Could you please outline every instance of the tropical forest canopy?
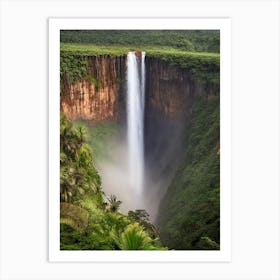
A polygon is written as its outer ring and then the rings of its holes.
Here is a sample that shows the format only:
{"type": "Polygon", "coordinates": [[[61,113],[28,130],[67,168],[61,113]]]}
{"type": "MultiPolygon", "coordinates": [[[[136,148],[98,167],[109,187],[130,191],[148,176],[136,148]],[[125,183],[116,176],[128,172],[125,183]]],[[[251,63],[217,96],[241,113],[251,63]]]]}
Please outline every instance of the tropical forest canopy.
{"type": "Polygon", "coordinates": [[[92,44],[102,46],[161,46],[177,48],[185,51],[200,52],[212,52],[219,53],[220,47],[220,35],[219,30],[61,30],[61,43],[88,44],[92,44]]]}

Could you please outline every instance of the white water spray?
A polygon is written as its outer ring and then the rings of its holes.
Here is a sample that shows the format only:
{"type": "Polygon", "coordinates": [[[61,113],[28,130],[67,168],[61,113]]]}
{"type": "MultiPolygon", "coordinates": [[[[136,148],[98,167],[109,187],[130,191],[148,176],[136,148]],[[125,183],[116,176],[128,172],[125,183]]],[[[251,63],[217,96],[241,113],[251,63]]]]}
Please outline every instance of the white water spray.
{"type": "Polygon", "coordinates": [[[129,175],[131,187],[137,195],[141,195],[143,190],[144,162],[144,124],[145,90],[145,54],[143,51],[138,58],[135,52],[129,52],[127,56],[127,128],[129,164],[129,175]]]}

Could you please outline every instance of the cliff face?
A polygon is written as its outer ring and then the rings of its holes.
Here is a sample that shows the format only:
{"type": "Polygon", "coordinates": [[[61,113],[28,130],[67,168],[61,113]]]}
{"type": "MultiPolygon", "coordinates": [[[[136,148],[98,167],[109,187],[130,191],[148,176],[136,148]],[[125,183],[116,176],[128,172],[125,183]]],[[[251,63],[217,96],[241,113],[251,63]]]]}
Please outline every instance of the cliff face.
{"type": "Polygon", "coordinates": [[[148,98],[146,106],[148,106],[148,111],[153,111],[158,112],[169,118],[174,120],[183,119],[189,119],[191,112],[191,107],[193,103],[194,97],[203,96],[210,98],[217,93],[217,87],[203,84],[203,82],[193,76],[188,70],[177,67],[163,61],[150,57],[146,57],[146,84],[146,94],[148,98]]]}
{"type": "MultiPolygon", "coordinates": [[[[106,55],[90,56],[86,57],[87,67],[87,73],[84,78],[71,83],[64,79],[61,86],[60,108],[69,120],[82,119],[89,121],[96,122],[105,120],[116,119],[125,112],[125,90],[126,68],[126,56],[122,56],[118,57],[106,55]]],[[[215,95],[215,88],[210,86],[205,87],[202,82],[197,79],[185,69],[174,66],[155,58],[146,56],[146,102],[145,106],[146,114],[146,127],[153,121],[156,116],[160,116],[161,119],[167,119],[171,121],[186,120],[190,118],[193,101],[196,96],[201,96],[205,95],[209,98],[215,95]]]]}
{"type": "Polygon", "coordinates": [[[183,156],[181,161],[169,185],[166,193],[160,203],[158,211],[157,222],[160,232],[162,243],[172,249],[201,250],[199,249],[215,250],[219,249],[220,239],[220,142],[220,98],[217,96],[210,99],[195,99],[192,109],[192,114],[188,130],[188,136],[183,146],[182,152],[183,156]]]}
{"type": "Polygon", "coordinates": [[[119,109],[123,85],[125,78],[126,57],[113,57],[106,55],[101,56],[91,56],[86,58],[88,67],[87,72],[87,76],[81,80],[75,82],[71,84],[64,82],[61,91],[60,108],[69,120],[82,119],[92,122],[95,122],[107,120],[116,119],[119,109]]]}
{"type": "Polygon", "coordinates": [[[178,165],[182,159],[182,151],[187,141],[189,127],[192,116],[192,108],[195,100],[199,97],[207,99],[211,99],[218,92],[214,86],[206,85],[201,81],[193,76],[190,72],[155,58],[146,57],[146,93],[145,116],[145,160],[146,172],[149,182],[149,188],[158,188],[155,186],[160,185],[160,190],[154,190],[160,200],[163,197],[178,165]],[[164,183],[162,181],[162,174],[165,174],[164,183]]]}
{"type": "Polygon", "coordinates": [[[147,57],[146,62],[146,71],[147,75],[146,82],[146,92],[147,100],[146,109],[150,112],[161,114],[163,117],[167,117],[174,120],[188,117],[190,113],[190,109],[194,94],[201,94],[202,89],[200,85],[193,80],[192,76],[185,71],[157,59],[147,57]]]}
{"type": "Polygon", "coordinates": [[[219,85],[207,83],[191,74],[188,70],[177,67],[156,59],[147,57],[146,62],[146,93],[145,116],[145,156],[146,196],[157,210],[157,216],[155,220],[159,228],[161,240],[165,246],[174,249],[209,249],[218,250],[220,241],[219,214],[220,209],[219,192],[220,181],[219,164],[220,147],[219,134],[219,85]]]}

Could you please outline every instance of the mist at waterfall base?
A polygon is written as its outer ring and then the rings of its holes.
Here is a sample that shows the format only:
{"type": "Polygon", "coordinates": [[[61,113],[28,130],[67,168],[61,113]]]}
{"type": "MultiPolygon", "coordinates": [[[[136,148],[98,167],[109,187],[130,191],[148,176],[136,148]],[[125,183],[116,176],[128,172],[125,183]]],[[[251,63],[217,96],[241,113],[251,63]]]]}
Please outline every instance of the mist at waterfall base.
{"type": "Polygon", "coordinates": [[[181,146],[182,134],[181,124],[168,119],[163,116],[151,114],[148,119],[145,110],[145,104],[149,96],[145,95],[145,52],[129,52],[127,56],[126,85],[125,95],[126,97],[126,109],[125,120],[119,124],[117,134],[110,140],[110,158],[105,160],[98,160],[97,167],[102,179],[102,185],[106,195],[115,194],[118,199],[122,201],[120,211],[126,215],[129,210],[144,209],[149,213],[151,222],[155,222],[160,201],[163,197],[174,175],[175,169],[177,165],[179,152],[181,146]]]}

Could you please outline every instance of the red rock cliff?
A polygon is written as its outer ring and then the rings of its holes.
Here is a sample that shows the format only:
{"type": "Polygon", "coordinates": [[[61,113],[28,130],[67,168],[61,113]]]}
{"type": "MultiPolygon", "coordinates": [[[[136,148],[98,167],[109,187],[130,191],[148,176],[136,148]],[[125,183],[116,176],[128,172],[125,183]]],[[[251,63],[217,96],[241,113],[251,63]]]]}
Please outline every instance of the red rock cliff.
{"type": "Polygon", "coordinates": [[[123,85],[125,78],[126,57],[116,57],[105,55],[100,56],[93,56],[87,57],[88,71],[88,75],[83,79],[70,84],[64,84],[61,91],[60,105],[60,109],[66,116],[69,120],[82,119],[93,122],[115,119],[117,118],[120,91],[123,85]]]}
{"type": "MultiPolygon", "coordinates": [[[[218,93],[217,88],[213,85],[206,85],[187,70],[155,58],[146,56],[146,83],[145,122],[145,134],[144,132],[146,173],[155,187],[163,173],[167,178],[171,179],[178,163],[180,162],[185,144],[192,115],[192,106],[195,98],[202,96],[209,99],[218,93]]],[[[165,189],[161,188],[161,193],[165,193],[165,189]]]]}
{"type": "Polygon", "coordinates": [[[146,107],[148,111],[157,112],[171,119],[184,119],[189,118],[194,97],[201,96],[208,96],[208,98],[215,95],[216,89],[212,86],[205,87],[202,83],[186,70],[155,58],[147,57],[146,60],[146,107]]]}
{"type": "MultiPolygon", "coordinates": [[[[125,98],[126,92],[125,86],[126,74],[126,56],[117,57],[106,55],[100,56],[91,56],[87,57],[88,72],[85,78],[71,84],[65,83],[61,88],[60,108],[69,120],[82,119],[92,122],[96,122],[108,120],[114,120],[125,116],[126,106],[125,98]]],[[[185,69],[181,69],[168,63],[152,57],[146,56],[146,98],[145,111],[146,127],[149,128],[150,122],[153,131],[153,124],[158,116],[159,121],[166,119],[171,120],[183,120],[189,122],[193,100],[195,96],[205,95],[209,98],[215,94],[215,88],[210,86],[205,88],[200,81],[193,76],[185,69]]]]}

